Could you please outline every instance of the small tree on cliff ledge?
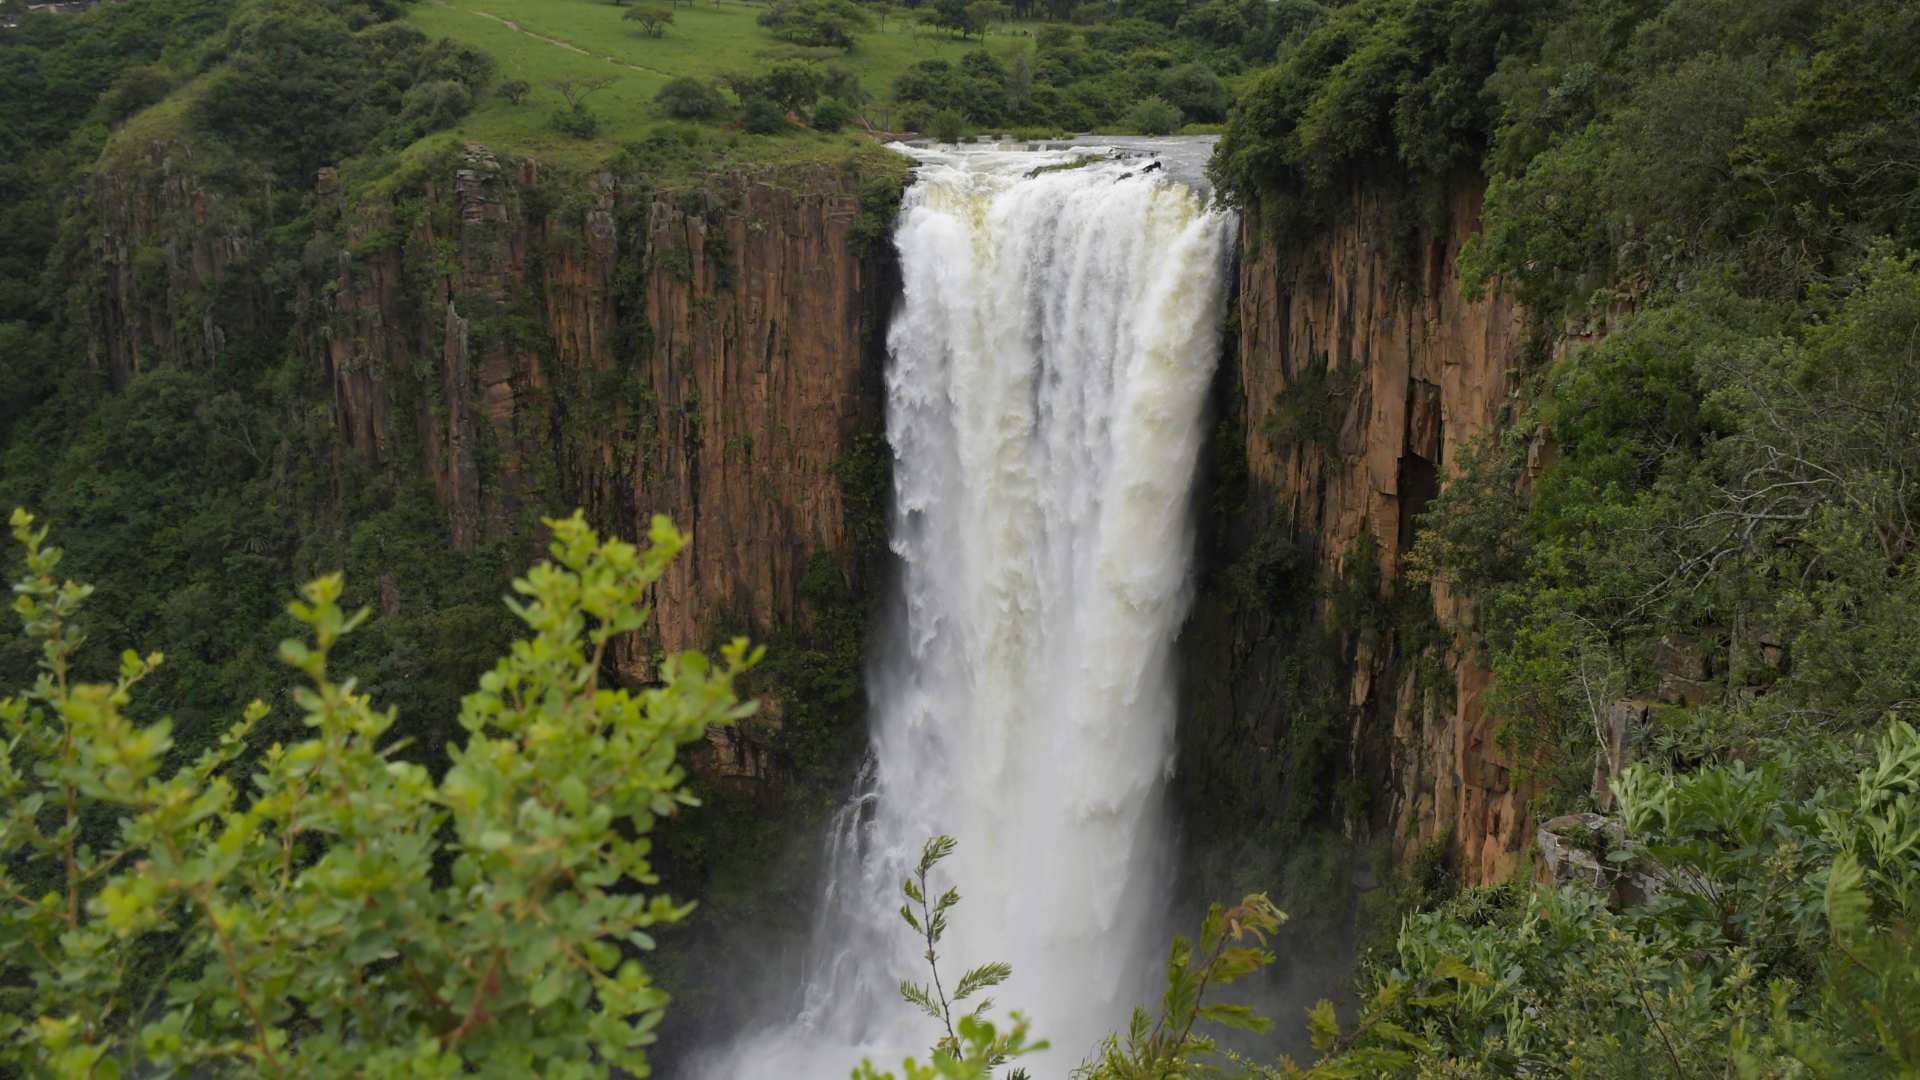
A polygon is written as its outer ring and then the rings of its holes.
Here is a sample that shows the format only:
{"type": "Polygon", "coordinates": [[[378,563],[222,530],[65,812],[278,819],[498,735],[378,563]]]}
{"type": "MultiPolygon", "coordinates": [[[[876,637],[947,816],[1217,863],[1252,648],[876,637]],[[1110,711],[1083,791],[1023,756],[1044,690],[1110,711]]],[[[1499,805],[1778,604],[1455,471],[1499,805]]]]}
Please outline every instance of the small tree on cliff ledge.
{"type": "Polygon", "coordinates": [[[256,700],[214,751],[172,768],[168,721],[139,728],[126,715],[137,686],[163,659],[127,652],[111,682],[83,683],[71,664],[84,636],[75,620],[91,589],[54,577],[60,555],[19,511],[12,524],[28,560],[13,606],[44,655],[37,683],[0,703],[0,1072],[95,1078],[139,1071],[246,1076],[585,1076],[616,1066],[640,1075],[666,1000],[636,958],[654,925],[681,920],[691,907],[650,892],[649,833],[660,819],[693,802],[675,754],[711,727],[747,716],[732,682],[760,656],[736,639],[716,667],[694,652],[666,660],[658,687],[636,693],[599,685],[600,662],[611,639],[643,625],[642,595],[688,539],[656,517],[648,550],[598,538],[578,516],[553,522],[552,557],[515,582],[512,608],[531,630],[462,702],[460,718],[469,735],[438,783],[424,768],[395,759],[394,717],[328,671],[329,652],[367,616],[341,610],[338,574],[310,583],[289,609],[312,637],[283,643],[281,656],[311,680],[294,698],[312,738],[265,749],[249,769],[235,767],[269,708],[256,700]]]}

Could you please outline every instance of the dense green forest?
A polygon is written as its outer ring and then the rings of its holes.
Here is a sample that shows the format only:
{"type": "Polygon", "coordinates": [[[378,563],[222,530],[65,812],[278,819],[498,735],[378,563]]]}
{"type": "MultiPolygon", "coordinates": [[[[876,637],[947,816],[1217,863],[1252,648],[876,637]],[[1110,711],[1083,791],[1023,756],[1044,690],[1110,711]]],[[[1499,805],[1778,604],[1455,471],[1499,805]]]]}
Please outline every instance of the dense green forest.
{"type": "MultiPolygon", "coordinates": [[[[170,655],[172,672],[155,674],[154,707],[182,722],[184,746],[210,736],[214,720],[251,695],[278,696],[287,685],[271,655],[286,584],[326,567],[357,568],[364,590],[384,574],[405,576],[407,602],[372,635],[364,679],[422,708],[454,700],[509,639],[495,601],[508,569],[499,552],[448,552],[444,525],[428,491],[348,463],[329,470],[331,426],[311,405],[325,397],[320,374],[287,354],[292,310],[240,293],[206,298],[210,306],[248,307],[267,314],[243,340],[230,337],[213,363],[120,373],[89,359],[87,291],[99,287],[85,227],[71,196],[90,179],[112,129],[137,112],[173,109],[167,88],[194,77],[203,89],[191,103],[193,126],[209,133],[199,166],[232,190],[266,186],[278,226],[256,260],[268,287],[285,295],[302,271],[298,255],[315,227],[309,178],[315,167],[385,141],[405,144],[424,125],[417,91],[436,82],[484,81],[488,59],[393,26],[386,36],[351,31],[345,16],[323,8],[236,12],[228,3],[144,3],[80,18],[29,17],[7,37],[4,191],[6,389],[0,502],[34,507],[75,530],[68,547],[103,596],[94,663],[110,659],[109,644],[136,640],[170,655]],[[347,108],[332,97],[352,86],[347,108]]],[[[1,661],[12,684],[28,682],[35,654],[9,635],[1,661]]]]}
{"type": "MultiPolygon", "coordinates": [[[[442,6],[314,0],[129,0],[80,15],[27,15],[0,33],[0,508],[31,507],[64,554],[23,518],[18,622],[0,631],[0,800],[0,1075],[117,1075],[140,1066],[236,1075],[587,1074],[640,1069],[666,1003],[637,959],[685,909],[653,898],[648,833],[690,795],[675,754],[713,725],[746,719],[732,686],[786,688],[790,760],[808,782],[827,782],[857,739],[862,600],[817,581],[824,630],[780,643],[752,677],[747,652],[665,668],[655,687],[606,687],[602,652],[680,544],[663,526],[645,554],[562,520],[549,565],[510,585],[582,494],[554,482],[507,528],[461,548],[411,443],[381,464],[342,449],[323,376],[296,344],[303,300],[326,285],[335,219],[313,177],[335,165],[353,195],[406,189],[465,139],[658,183],[740,163],[852,158],[864,122],[931,131],[1224,131],[1210,169],[1219,193],[1285,248],[1348,213],[1358,186],[1392,194],[1398,246],[1444,215],[1449,190],[1485,183],[1483,217],[1462,264],[1471,292],[1524,302],[1534,344],[1501,433],[1452,463],[1401,575],[1364,600],[1397,617],[1432,586],[1474,598],[1465,632],[1490,658],[1501,746],[1522,762],[1538,817],[1556,817],[1593,884],[1459,887],[1443,844],[1400,870],[1345,1014],[1312,1013],[1313,1064],[1216,1053],[1207,1023],[1253,1024],[1230,1008],[1201,1012],[1207,988],[1275,960],[1253,940],[1278,922],[1251,900],[1177,950],[1166,1000],[1088,1066],[1089,1077],[1246,1076],[1906,1076],[1920,1073],[1920,658],[1920,569],[1913,557],[1920,459],[1920,7],[1894,0],[1409,0],[863,5],[830,0],[682,10],[620,46],[638,67],[596,96],[561,49],[507,53],[498,25],[442,6]],[[118,367],[96,347],[102,227],[84,194],[166,139],[225,214],[249,216],[253,243],[219,294],[194,297],[227,331],[194,362],[118,367]],[[498,920],[556,914],[553,954],[523,950],[498,920]],[[757,49],[717,60],[707,44],[746,27],[757,49]],[[576,784],[603,782],[619,794],[599,815],[576,784]],[[520,796],[547,808],[540,821],[508,820],[520,796]]],[[[733,919],[779,906],[746,897],[771,846],[751,804],[724,799],[659,838],[672,881],[733,919]]],[[[945,1078],[993,1075],[1046,1030],[962,1024],[932,1066],[945,1078]]],[[[156,248],[133,256],[138,295],[162,303],[175,256],[156,248]]],[[[1299,440],[1331,438],[1325,407],[1286,414],[1299,440]]],[[[846,462],[851,490],[876,491],[882,457],[846,462]]],[[[618,6],[580,4],[580,27],[628,23],[618,6]]]]}
{"type": "Polygon", "coordinates": [[[1407,230],[1435,214],[1436,192],[1462,175],[1486,177],[1484,219],[1462,262],[1472,292],[1507,291],[1528,305],[1537,355],[1502,435],[1473,447],[1423,520],[1404,588],[1432,580],[1474,600],[1470,632],[1490,653],[1498,739],[1526,768],[1537,814],[1614,812],[1565,825],[1567,847],[1591,852],[1605,888],[1534,889],[1522,882],[1452,894],[1443,872],[1417,884],[1415,913],[1361,973],[1398,1048],[1390,1065],[1434,1075],[1907,1075],[1920,1061],[1915,936],[1916,787],[1913,521],[1920,279],[1915,263],[1920,12],[1901,3],[1359,3],[1340,7],[1292,42],[1246,89],[1212,165],[1218,183],[1280,236],[1335,217],[1356,180],[1396,191],[1407,230]],[[1462,961],[1481,975],[1440,1008],[1415,999],[1462,961]],[[1556,347],[1567,327],[1605,327],[1598,345],[1556,347]]]}

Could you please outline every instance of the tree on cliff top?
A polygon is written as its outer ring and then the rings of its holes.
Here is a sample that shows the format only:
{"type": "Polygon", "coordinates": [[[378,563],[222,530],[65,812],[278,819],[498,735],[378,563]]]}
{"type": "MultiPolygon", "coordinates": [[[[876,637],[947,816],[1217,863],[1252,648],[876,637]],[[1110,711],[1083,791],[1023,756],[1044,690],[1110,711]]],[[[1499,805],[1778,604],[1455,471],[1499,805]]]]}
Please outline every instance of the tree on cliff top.
{"type": "Polygon", "coordinates": [[[782,60],[757,74],[733,74],[725,77],[730,87],[743,102],[759,99],[770,101],[786,112],[798,113],[807,110],[817,100],[826,84],[826,75],[819,67],[802,61],[782,60]]]}
{"type": "Polygon", "coordinates": [[[850,0],[776,0],[756,20],[778,39],[805,46],[851,48],[856,44],[856,34],[869,28],[872,20],[866,11],[850,0]]]}
{"type": "Polygon", "coordinates": [[[674,16],[670,10],[652,7],[640,7],[628,10],[623,16],[624,20],[638,23],[641,33],[645,36],[655,38],[664,37],[667,26],[673,22],[674,16]]]}
{"type": "Polygon", "coordinates": [[[923,22],[936,28],[949,30],[963,37],[985,33],[987,12],[983,9],[977,10],[975,5],[967,0],[936,0],[930,9],[921,16],[923,22]]]}
{"type": "MultiPolygon", "coordinates": [[[[260,157],[276,174],[303,187],[311,185],[315,171],[375,145],[409,142],[423,132],[405,114],[409,91],[442,83],[460,83],[471,101],[491,81],[496,66],[488,54],[444,40],[433,41],[415,28],[396,21],[376,21],[369,27],[321,5],[270,3],[238,8],[217,48],[223,62],[212,67],[189,107],[196,128],[242,154],[260,157]]],[[[439,123],[451,122],[442,109],[439,123]]]]}
{"type": "Polygon", "coordinates": [[[570,111],[578,112],[585,109],[587,97],[612,85],[616,80],[616,76],[596,76],[594,77],[577,77],[556,78],[548,80],[549,84],[562,98],[570,111]]]}
{"type": "Polygon", "coordinates": [[[719,89],[702,80],[684,76],[669,81],[655,96],[655,102],[670,116],[677,119],[712,119],[725,114],[729,104],[719,89]]]}

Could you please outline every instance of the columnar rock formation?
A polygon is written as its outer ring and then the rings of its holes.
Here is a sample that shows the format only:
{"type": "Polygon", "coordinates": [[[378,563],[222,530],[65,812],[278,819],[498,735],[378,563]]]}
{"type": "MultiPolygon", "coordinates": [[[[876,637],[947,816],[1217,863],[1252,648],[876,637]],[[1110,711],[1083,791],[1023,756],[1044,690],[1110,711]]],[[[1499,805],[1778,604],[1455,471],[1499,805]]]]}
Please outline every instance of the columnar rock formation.
{"type": "Polygon", "coordinates": [[[196,148],[180,141],[154,141],[120,147],[99,169],[88,204],[87,230],[59,249],[60,278],[74,284],[72,295],[84,298],[90,360],[118,388],[143,369],[170,364],[211,365],[226,349],[250,347],[249,336],[263,332],[273,316],[270,296],[258,272],[262,258],[256,239],[264,198],[226,198],[209,191],[200,179],[196,148]]]}
{"type": "MultiPolygon", "coordinates": [[[[805,621],[796,586],[821,555],[848,581],[857,571],[836,465],[880,427],[878,332],[892,289],[884,246],[860,242],[862,174],[828,165],[735,171],[656,191],[637,176],[546,177],[533,161],[505,162],[477,145],[387,196],[348,205],[330,169],[320,176],[321,207],[293,302],[257,286],[259,217],[212,195],[182,162],[191,149],[155,143],[137,172],[103,175],[92,196],[104,286],[91,303],[95,355],[119,384],[151,364],[209,364],[238,321],[248,330],[294,313],[289,340],[327,379],[338,440],[377,468],[418,469],[431,480],[450,518],[450,543],[464,547],[513,535],[536,513],[583,503],[597,523],[627,536],[645,536],[652,513],[666,513],[697,539],[657,588],[654,644],[670,650],[701,646],[721,625],[763,633],[805,621]],[[251,281],[250,304],[214,305],[251,281]]],[[[638,675],[645,656],[624,658],[638,675]]]]}
{"type": "Polygon", "coordinates": [[[672,650],[700,646],[721,620],[762,632],[803,619],[796,587],[815,553],[825,553],[844,576],[855,573],[835,464],[880,423],[875,329],[887,298],[885,265],[867,259],[854,235],[862,209],[852,177],[828,167],[731,173],[674,191],[633,190],[608,173],[589,178],[570,212],[530,209],[535,197],[556,198],[531,162],[510,166],[471,146],[452,182],[430,177],[410,222],[389,207],[349,223],[333,291],[321,300],[310,340],[333,380],[340,430],[376,461],[389,457],[396,423],[415,428],[459,546],[511,527],[526,508],[578,500],[600,521],[626,535],[644,536],[652,513],[667,513],[697,541],[659,585],[655,606],[659,646],[672,650]],[[361,238],[399,228],[404,236],[367,259],[348,253],[361,238]],[[421,400],[409,400],[405,372],[425,361],[438,366],[421,400]],[[444,250],[445,264],[421,286],[411,260],[444,250]]]}
{"type": "MultiPolygon", "coordinates": [[[[1327,577],[1356,572],[1344,559],[1374,557],[1384,586],[1392,588],[1420,514],[1469,439],[1498,429],[1514,406],[1515,370],[1524,342],[1525,312],[1498,296],[1472,303],[1462,298],[1457,256],[1478,222],[1480,188],[1464,183],[1451,194],[1445,229],[1421,228],[1409,237],[1392,226],[1393,209],[1376,189],[1359,185],[1340,221],[1306,237],[1274,236],[1254,213],[1243,221],[1234,392],[1242,414],[1247,490],[1241,529],[1251,534],[1278,530],[1317,556],[1327,577]],[[1333,436],[1318,440],[1274,438],[1270,418],[1303,376],[1339,389],[1322,397],[1344,412],[1321,420],[1333,436]]],[[[1451,832],[1473,881],[1493,880],[1505,874],[1529,832],[1525,791],[1512,783],[1510,763],[1495,745],[1483,701],[1490,675],[1470,638],[1457,632],[1447,647],[1429,646],[1428,666],[1444,664],[1446,680],[1421,680],[1407,643],[1368,627],[1341,642],[1352,676],[1345,690],[1350,774],[1387,783],[1387,802],[1368,813],[1402,851],[1451,832]]],[[[1254,667],[1287,647],[1261,619],[1236,619],[1234,653],[1254,667]]],[[[1263,700],[1260,673],[1241,670],[1231,709],[1258,710],[1263,700]]],[[[1435,589],[1434,612],[1443,628],[1462,626],[1469,602],[1435,589]]],[[[1253,731],[1287,719],[1246,716],[1238,722],[1253,731]]]]}
{"type": "MultiPolygon", "coordinates": [[[[735,170],[660,189],[633,175],[547,176],[537,164],[466,146],[377,196],[346,191],[330,169],[319,177],[320,205],[291,289],[268,284],[267,198],[209,193],[187,145],[157,142],[129,149],[94,184],[87,244],[71,256],[87,274],[93,358],[117,385],[154,364],[211,364],[224,348],[296,348],[325,378],[338,446],[383,469],[413,470],[432,482],[460,547],[527,535],[532,514],[579,503],[603,526],[641,536],[653,512],[667,512],[697,540],[659,588],[652,646],[701,646],[720,629],[806,628],[799,584],[810,570],[861,586],[841,464],[880,429],[880,331],[897,289],[890,254],[861,203],[871,173],[823,165],[735,170]]],[[[1462,299],[1457,254],[1477,223],[1479,187],[1458,185],[1443,229],[1400,230],[1388,198],[1362,184],[1337,222],[1305,236],[1270,236],[1256,207],[1243,216],[1235,352],[1224,367],[1237,425],[1222,447],[1245,477],[1244,500],[1211,523],[1243,551],[1259,536],[1285,535],[1330,578],[1354,573],[1349,558],[1376,558],[1381,592],[1391,589],[1419,515],[1470,438],[1499,428],[1513,408],[1525,315],[1508,301],[1462,299]],[[1303,378],[1334,388],[1320,438],[1274,438],[1269,420],[1303,378]]],[[[1400,850],[1449,834],[1476,882],[1502,876],[1530,834],[1525,795],[1494,740],[1482,701],[1491,676],[1463,626],[1468,602],[1436,590],[1432,609],[1448,638],[1410,643],[1375,627],[1342,628],[1344,774],[1385,793],[1347,821],[1350,834],[1387,835],[1400,850]]],[[[1294,765],[1274,755],[1290,722],[1276,676],[1297,644],[1270,613],[1225,607],[1214,598],[1200,603],[1187,633],[1190,680],[1210,684],[1181,721],[1207,731],[1209,752],[1269,751],[1258,767],[1284,772],[1294,765]]],[[[648,658],[638,649],[620,661],[641,676],[648,658]]]]}

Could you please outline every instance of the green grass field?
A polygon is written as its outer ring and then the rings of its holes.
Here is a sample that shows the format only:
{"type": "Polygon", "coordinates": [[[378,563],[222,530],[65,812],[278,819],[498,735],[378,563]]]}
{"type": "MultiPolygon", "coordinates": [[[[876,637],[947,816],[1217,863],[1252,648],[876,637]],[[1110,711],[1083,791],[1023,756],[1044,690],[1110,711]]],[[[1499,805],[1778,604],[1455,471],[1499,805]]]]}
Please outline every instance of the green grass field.
{"type": "MultiPolygon", "coordinates": [[[[561,163],[590,165],[668,121],[653,104],[653,96],[669,78],[684,75],[706,78],[764,67],[784,47],[755,23],[764,6],[732,0],[704,0],[672,8],[675,19],[664,38],[645,38],[623,16],[628,9],[604,0],[423,0],[409,8],[408,21],[430,35],[455,39],[485,51],[499,63],[499,80],[522,79],[533,86],[533,94],[519,106],[491,95],[457,126],[452,136],[561,163]],[[617,81],[588,100],[603,126],[596,140],[581,140],[551,131],[548,118],[562,104],[551,80],[612,75],[617,81]]],[[[830,60],[858,73],[868,94],[877,100],[866,111],[875,125],[890,121],[892,81],[914,63],[935,58],[955,60],[982,43],[920,29],[897,15],[882,30],[865,31],[855,48],[830,60]]],[[[856,141],[853,135],[827,136],[798,131],[790,136],[753,140],[756,158],[829,156],[856,141]]],[[[1032,48],[1028,28],[1015,25],[987,37],[985,46],[998,53],[1032,48]]]]}

